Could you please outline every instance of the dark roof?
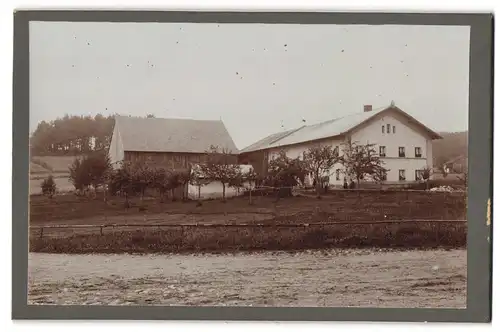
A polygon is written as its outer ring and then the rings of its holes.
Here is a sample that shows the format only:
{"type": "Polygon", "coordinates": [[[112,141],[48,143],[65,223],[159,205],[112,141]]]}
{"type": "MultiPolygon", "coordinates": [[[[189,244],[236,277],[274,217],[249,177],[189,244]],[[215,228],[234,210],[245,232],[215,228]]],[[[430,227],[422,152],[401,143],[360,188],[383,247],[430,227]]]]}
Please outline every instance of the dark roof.
{"type": "Polygon", "coordinates": [[[219,120],[207,120],[151,118],[144,118],[121,116],[116,116],[115,122],[125,151],[152,152],[203,153],[210,149],[211,145],[226,149],[233,153],[238,153],[238,150],[233,141],[223,122],[219,120]]]}

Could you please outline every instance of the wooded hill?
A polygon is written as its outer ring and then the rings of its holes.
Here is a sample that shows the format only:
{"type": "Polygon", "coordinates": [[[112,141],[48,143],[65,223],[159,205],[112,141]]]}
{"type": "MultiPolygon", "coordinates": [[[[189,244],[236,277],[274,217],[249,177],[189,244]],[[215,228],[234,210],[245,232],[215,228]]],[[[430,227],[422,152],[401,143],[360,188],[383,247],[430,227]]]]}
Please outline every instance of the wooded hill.
{"type": "Polygon", "coordinates": [[[449,132],[439,133],[444,139],[433,141],[433,162],[434,166],[438,166],[454,158],[461,156],[468,156],[468,131],[463,132],[449,132]]]}

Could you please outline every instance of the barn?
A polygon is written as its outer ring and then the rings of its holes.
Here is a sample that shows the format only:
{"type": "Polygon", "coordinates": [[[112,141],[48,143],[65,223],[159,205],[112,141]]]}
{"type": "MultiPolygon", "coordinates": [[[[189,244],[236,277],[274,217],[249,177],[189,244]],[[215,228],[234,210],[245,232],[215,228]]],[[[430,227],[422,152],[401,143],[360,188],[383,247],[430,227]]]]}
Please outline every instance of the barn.
{"type": "MultiPolygon", "coordinates": [[[[109,152],[109,157],[114,168],[118,168],[121,161],[136,162],[153,167],[162,167],[169,170],[180,171],[187,171],[191,165],[203,162],[207,151],[213,145],[234,153],[234,163],[236,163],[238,151],[222,120],[202,120],[171,118],[147,118],[120,116],[116,116],[109,152]]],[[[186,194],[188,190],[187,185],[184,189],[186,194]]]]}

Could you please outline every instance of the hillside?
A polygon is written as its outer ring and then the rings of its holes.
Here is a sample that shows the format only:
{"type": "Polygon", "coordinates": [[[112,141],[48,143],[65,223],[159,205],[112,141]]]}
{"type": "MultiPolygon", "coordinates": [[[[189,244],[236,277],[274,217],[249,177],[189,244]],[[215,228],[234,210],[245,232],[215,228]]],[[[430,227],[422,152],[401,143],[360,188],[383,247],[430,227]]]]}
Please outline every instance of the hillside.
{"type": "Polygon", "coordinates": [[[439,133],[444,139],[433,141],[433,162],[436,167],[451,159],[463,155],[468,156],[468,131],[463,132],[449,132],[439,133]]]}

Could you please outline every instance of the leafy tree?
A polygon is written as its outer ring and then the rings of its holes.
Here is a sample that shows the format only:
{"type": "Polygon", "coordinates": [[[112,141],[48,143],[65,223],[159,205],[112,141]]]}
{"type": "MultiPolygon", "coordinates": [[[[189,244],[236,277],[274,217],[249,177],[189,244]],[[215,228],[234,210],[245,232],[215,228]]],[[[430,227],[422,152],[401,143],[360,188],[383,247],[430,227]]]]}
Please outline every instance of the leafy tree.
{"type": "Polygon", "coordinates": [[[290,158],[286,155],[286,151],[281,150],[277,157],[269,161],[267,176],[265,177],[264,182],[267,185],[280,188],[278,192],[279,195],[290,196],[292,195],[292,187],[302,183],[304,183],[308,170],[306,163],[298,158],[290,158]]]}
{"type": "Polygon", "coordinates": [[[309,148],[304,154],[304,161],[306,166],[308,170],[313,176],[315,180],[316,184],[316,190],[318,195],[320,195],[322,186],[322,179],[329,176],[333,166],[341,161],[338,150],[329,145],[319,146],[320,145],[309,148]]]}
{"type": "Polygon", "coordinates": [[[78,192],[87,190],[91,185],[96,193],[98,188],[104,185],[111,167],[110,161],[107,153],[101,152],[95,152],[81,158],[76,158],[69,168],[70,176],[70,180],[78,192]]]}
{"type": "Polygon", "coordinates": [[[190,180],[190,176],[188,172],[189,171],[171,171],[173,172],[169,172],[169,174],[167,178],[167,188],[171,191],[172,201],[176,201],[175,195],[175,191],[176,189],[181,187],[183,188],[182,193],[182,200],[185,200],[186,197],[184,196],[185,192],[184,191],[184,187],[190,180]]]}
{"type": "Polygon", "coordinates": [[[47,196],[50,198],[52,198],[56,191],[56,184],[52,175],[49,175],[46,179],[45,178],[41,184],[41,187],[43,195],[47,196]]]}
{"type": "Polygon", "coordinates": [[[243,176],[244,182],[248,183],[250,187],[249,194],[249,203],[252,204],[252,191],[256,185],[257,181],[259,180],[259,176],[258,175],[253,168],[250,168],[247,172],[243,173],[243,176]]]}
{"type": "Polygon", "coordinates": [[[109,156],[107,153],[100,151],[89,154],[90,155],[83,159],[83,163],[86,163],[86,167],[88,170],[90,177],[90,184],[93,186],[95,191],[106,183],[106,178],[108,174],[111,169],[111,164],[109,156]]]}
{"type": "Polygon", "coordinates": [[[465,187],[469,186],[468,185],[468,169],[467,164],[464,168],[463,172],[458,177],[458,178],[465,187]]]}
{"type": "Polygon", "coordinates": [[[145,201],[144,200],[145,192],[148,187],[152,187],[155,177],[155,171],[146,164],[138,163],[132,165],[131,170],[132,189],[134,193],[139,193],[140,195],[141,202],[145,201]]]}
{"type": "Polygon", "coordinates": [[[202,173],[202,168],[198,165],[197,165],[193,167],[192,171],[192,175],[190,180],[190,184],[197,187],[198,191],[198,200],[201,200],[201,188],[206,185],[210,183],[210,180],[206,178],[206,175],[202,173]]]}
{"type": "Polygon", "coordinates": [[[90,173],[88,169],[88,164],[84,162],[85,157],[82,159],[77,157],[69,168],[69,177],[70,181],[74,186],[79,193],[87,189],[91,184],[91,177],[90,173]]]}
{"type": "Polygon", "coordinates": [[[424,182],[425,182],[426,186],[426,190],[429,189],[429,181],[432,174],[432,168],[428,167],[424,167],[421,171],[421,177],[424,182]]]}
{"type": "Polygon", "coordinates": [[[129,200],[129,196],[133,194],[133,178],[131,168],[129,164],[122,162],[119,168],[110,172],[110,175],[108,179],[109,183],[109,188],[110,192],[114,195],[118,193],[125,195],[125,208],[130,206],[129,200]]]}
{"type": "Polygon", "coordinates": [[[155,115],[153,114],[147,114],[146,118],[155,118],[155,115]]]}
{"type": "Polygon", "coordinates": [[[237,195],[239,195],[240,189],[244,187],[245,180],[244,173],[242,172],[240,167],[238,167],[238,168],[234,174],[234,175],[229,181],[228,185],[231,187],[236,189],[237,191],[237,195]]]}
{"type": "Polygon", "coordinates": [[[390,169],[385,169],[381,167],[377,167],[379,168],[376,168],[374,173],[371,176],[376,183],[381,184],[385,181],[387,180],[387,174],[389,170],[390,169]]]}
{"type": "Polygon", "coordinates": [[[359,189],[359,182],[366,176],[377,177],[377,174],[382,174],[388,170],[383,167],[384,163],[377,154],[374,148],[374,144],[369,144],[361,145],[356,142],[349,142],[344,145],[342,161],[346,174],[352,178],[356,179],[358,187],[359,189]]]}
{"type": "Polygon", "coordinates": [[[156,188],[158,190],[160,198],[160,202],[163,202],[165,193],[169,190],[168,185],[168,178],[170,174],[163,168],[157,168],[153,170],[152,175],[151,184],[152,188],[156,188]]]}
{"type": "Polygon", "coordinates": [[[229,150],[225,149],[220,149],[216,146],[211,146],[209,150],[206,153],[207,157],[205,163],[200,164],[201,170],[207,177],[207,179],[218,182],[222,183],[223,193],[223,199],[225,202],[226,196],[226,187],[237,175],[240,169],[239,165],[234,163],[234,158],[229,150]]]}

